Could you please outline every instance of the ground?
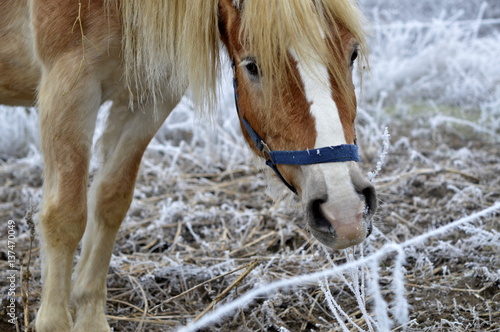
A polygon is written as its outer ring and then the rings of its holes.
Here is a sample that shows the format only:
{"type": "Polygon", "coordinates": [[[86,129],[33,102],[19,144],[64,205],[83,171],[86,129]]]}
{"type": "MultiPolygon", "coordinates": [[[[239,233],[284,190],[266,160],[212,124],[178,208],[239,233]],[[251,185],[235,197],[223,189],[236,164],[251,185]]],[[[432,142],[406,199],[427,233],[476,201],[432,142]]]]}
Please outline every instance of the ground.
{"type": "MultiPolygon", "coordinates": [[[[326,252],[301,226],[301,211],[292,196],[286,203],[275,202],[265,194],[266,183],[261,171],[254,167],[225,169],[212,173],[201,173],[200,167],[193,167],[176,180],[171,176],[166,180],[144,166],[139,176],[135,201],[118,237],[109,276],[107,310],[114,331],[163,331],[186,323],[199,315],[215,301],[217,307],[264,283],[321,270],[346,263],[348,254],[357,257],[363,249],[365,257],[387,242],[400,243],[492,205],[500,199],[500,155],[497,144],[480,135],[468,142],[453,134],[465,128],[442,126],[429,133],[409,137],[408,133],[421,118],[415,115],[410,122],[395,120],[391,134],[391,147],[385,165],[374,181],[378,191],[380,207],[375,218],[376,231],[363,248],[352,251],[326,252]],[[221,299],[217,297],[251,267],[252,271],[221,299]]],[[[409,309],[408,331],[492,331],[500,329],[500,294],[498,242],[499,212],[456,229],[443,236],[433,237],[423,243],[405,248],[404,290],[409,309]]],[[[287,289],[280,289],[256,300],[248,307],[230,315],[212,329],[232,331],[278,331],[283,327],[290,331],[326,331],[340,329],[318,282],[287,289]]],[[[29,229],[25,216],[31,207],[22,194],[23,190],[38,192],[42,183],[40,166],[18,162],[11,164],[7,162],[0,167],[2,219],[15,221],[17,230],[15,251],[26,273],[30,241],[29,229]]],[[[355,330],[354,323],[364,330],[377,329],[376,324],[365,316],[351,288],[356,282],[369,283],[370,269],[363,266],[364,278],[352,279],[352,271],[345,274],[346,281],[338,276],[327,279],[332,296],[349,319],[345,318],[347,328],[355,330]]],[[[22,323],[26,309],[32,321],[39,302],[40,286],[39,241],[33,241],[27,299],[17,302],[17,313],[22,323]]],[[[391,306],[402,305],[395,301],[393,282],[395,265],[393,253],[379,261],[379,284],[382,295],[389,304],[389,319],[393,316],[391,306]]],[[[7,268],[6,245],[2,240],[2,326],[15,330],[7,321],[6,272],[7,268]]],[[[147,163],[161,169],[169,167],[163,153],[152,148],[147,154],[147,163]]],[[[364,148],[363,167],[376,164],[379,155],[364,148]]],[[[369,316],[374,312],[371,295],[367,292],[364,299],[369,316]]],[[[8,228],[2,225],[2,238],[6,239],[8,228]]],[[[400,330],[396,323],[392,330],[400,330]]],[[[19,296],[22,287],[16,287],[19,296]]]]}

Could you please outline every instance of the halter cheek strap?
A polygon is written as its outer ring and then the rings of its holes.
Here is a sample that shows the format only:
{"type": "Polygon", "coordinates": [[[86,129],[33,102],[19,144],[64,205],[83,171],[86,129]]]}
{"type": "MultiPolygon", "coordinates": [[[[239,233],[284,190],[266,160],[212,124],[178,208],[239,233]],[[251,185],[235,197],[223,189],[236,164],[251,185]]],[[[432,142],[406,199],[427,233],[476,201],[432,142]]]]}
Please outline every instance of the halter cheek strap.
{"type": "Polygon", "coordinates": [[[239,110],[238,95],[238,83],[236,78],[235,63],[233,58],[232,65],[234,74],[233,81],[236,109],[246,131],[258,150],[263,153],[266,159],[266,163],[275,173],[282,182],[293,192],[297,194],[296,188],[285,179],[278,169],[277,165],[305,165],[335,162],[359,161],[358,146],[351,144],[345,144],[305,150],[295,150],[287,151],[271,150],[265,142],[252,127],[245,117],[242,117],[239,110]]]}

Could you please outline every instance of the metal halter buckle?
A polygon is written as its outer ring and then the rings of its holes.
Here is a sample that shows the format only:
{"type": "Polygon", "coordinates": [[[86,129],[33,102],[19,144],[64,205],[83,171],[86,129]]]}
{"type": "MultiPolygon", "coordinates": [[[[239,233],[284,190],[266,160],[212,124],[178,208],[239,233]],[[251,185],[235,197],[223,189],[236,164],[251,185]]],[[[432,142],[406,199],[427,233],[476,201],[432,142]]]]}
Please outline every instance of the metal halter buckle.
{"type": "Polygon", "coordinates": [[[262,140],[261,139],[260,144],[262,147],[262,151],[266,159],[271,160],[272,162],[271,151],[268,145],[262,140]]]}

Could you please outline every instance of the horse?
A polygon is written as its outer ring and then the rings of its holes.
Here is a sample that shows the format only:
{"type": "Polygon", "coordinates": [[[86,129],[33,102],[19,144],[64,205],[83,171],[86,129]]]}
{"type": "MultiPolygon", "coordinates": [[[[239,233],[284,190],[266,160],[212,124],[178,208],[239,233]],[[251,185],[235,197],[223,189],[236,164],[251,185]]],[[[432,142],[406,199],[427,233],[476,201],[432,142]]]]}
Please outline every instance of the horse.
{"type": "Polygon", "coordinates": [[[325,245],[339,250],[362,242],[371,232],[373,215],[377,206],[375,189],[360,172],[354,124],[357,106],[352,75],[354,61],[366,59],[366,43],[363,15],[351,0],[172,0],[151,1],[129,0],[15,0],[0,2],[0,104],[38,107],[44,167],[43,195],[37,225],[41,240],[43,256],[41,304],[35,319],[36,331],[111,331],[105,317],[106,277],[117,231],[131,203],[134,186],[143,153],[156,132],[187,90],[200,111],[213,109],[216,102],[217,78],[221,71],[223,54],[227,54],[233,65],[236,101],[242,132],[251,149],[273,169],[277,176],[300,199],[311,234],[325,245]],[[112,106],[100,142],[102,163],[89,188],[89,159],[98,109],[106,101],[112,101],[112,106]],[[81,252],[72,282],[73,259],[81,241],[81,252]]]}

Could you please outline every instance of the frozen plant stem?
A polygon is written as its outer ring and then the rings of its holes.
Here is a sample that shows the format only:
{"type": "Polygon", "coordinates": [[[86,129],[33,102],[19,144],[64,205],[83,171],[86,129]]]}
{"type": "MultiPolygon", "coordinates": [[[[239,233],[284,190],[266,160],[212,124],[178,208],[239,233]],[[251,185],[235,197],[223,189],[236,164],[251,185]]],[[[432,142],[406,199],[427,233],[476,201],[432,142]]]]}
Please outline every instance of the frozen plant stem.
{"type": "Polygon", "coordinates": [[[374,172],[368,172],[367,176],[369,180],[369,181],[373,181],[378,174],[381,170],[383,165],[384,165],[386,158],[390,145],[390,135],[386,126],[385,128],[382,137],[383,137],[383,141],[382,150],[379,156],[379,160],[377,163],[376,168],[374,172]]]}

